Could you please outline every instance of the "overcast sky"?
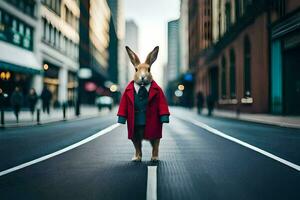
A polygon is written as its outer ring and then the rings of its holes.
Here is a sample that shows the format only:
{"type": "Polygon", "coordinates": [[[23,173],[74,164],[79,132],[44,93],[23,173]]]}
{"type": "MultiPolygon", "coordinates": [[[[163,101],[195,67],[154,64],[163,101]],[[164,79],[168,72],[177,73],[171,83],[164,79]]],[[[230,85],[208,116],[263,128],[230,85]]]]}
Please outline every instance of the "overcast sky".
{"type": "Polygon", "coordinates": [[[124,0],[124,9],[126,20],[131,19],[135,21],[138,26],[139,30],[139,52],[137,52],[140,57],[141,61],[144,61],[148,53],[156,46],[160,46],[160,50],[158,58],[152,68],[152,73],[155,80],[161,84],[163,79],[162,72],[163,66],[167,61],[167,22],[171,20],[177,19],[179,16],[179,10],[180,4],[179,0],[124,0]]]}

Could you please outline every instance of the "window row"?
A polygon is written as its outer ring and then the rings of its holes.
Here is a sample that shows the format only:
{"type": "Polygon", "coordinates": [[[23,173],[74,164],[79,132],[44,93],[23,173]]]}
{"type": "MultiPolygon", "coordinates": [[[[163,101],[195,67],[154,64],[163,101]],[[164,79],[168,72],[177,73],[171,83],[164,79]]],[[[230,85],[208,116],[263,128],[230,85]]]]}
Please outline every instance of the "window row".
{"type": "Polygon", "coordinates": [[[78,56],[79,52],[78,45],[73,42],[73,41],[69,39],[65,36],[58,30],[53,26],[45,19],[43,19],[43,39],[45,42],[61,52],[73,58],[77,59],[79,55],[78,56]]]}
{"type": "MultiPolygon", "coordinates": [[[[229,70],[227,68],[227,64],[226,57],[223,55],[221,59],[220,77],[221,81],[221,98],[225,100],[228,96],[227,85],[227,77],[229,77],[229,89],[230,98],[232,99],[236,99],[236,58],[234,49],[230,49],[229,56],[229,70]],[[227,74],[229,71],[229,76],[227,74]]],[[[251,97],[251,47],[250,40],[248,36],[247,35],[244,39],[243,58],[244,58],[243,63],[244,68],[243,72],[244,90],[244,97],[247,98],[251,97]]]]}
{"type": "Polygon", "coordinates": [[[65,21],[73,27],[74,29],[78,31],[79,29],[79,20],[66,5],[64,6],[65,12],[64,10],[65,16],[65,21]]]}
{"type": "Polygon", "coordinates": [[[31,50],[33,49],[33,28],[21,20],[13,16],[1,9],[0,10],[0,40],[19,46],[26,49],[31,50]]]}
{"type": "Polygon", "coordinates": [[[61,15],[61,0],[42,0],[42,3],[52,10],[59,15],[61,15]]]}
{"type": "Polygon", "coordinates": [[[35,11],[36,5],[36,4],[35,0],[4,0],[8,3],[14,6],[20,11],[32,17],[35,17],[36,15],[35,11]]]}

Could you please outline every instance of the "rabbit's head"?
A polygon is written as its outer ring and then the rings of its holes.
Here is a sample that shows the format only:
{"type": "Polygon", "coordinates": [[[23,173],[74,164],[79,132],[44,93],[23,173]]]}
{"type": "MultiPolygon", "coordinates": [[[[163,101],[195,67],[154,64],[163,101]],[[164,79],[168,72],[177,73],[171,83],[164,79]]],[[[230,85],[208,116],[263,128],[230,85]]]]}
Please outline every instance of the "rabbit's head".
{"type": "Polygon", "coordinates": [[[147,85],[151,83],[153,79],[152,77],[151,70],[151,66],[157,58],[159,48],[158,46],[154,48],[152,52],[149,53],[144,63],[140,63],[140,61],[137,55],[127,46],[126,45],[126,49],[132,64],[133,64],[135,68],[134,81],[136,83],[140,85],[147,85]]]}

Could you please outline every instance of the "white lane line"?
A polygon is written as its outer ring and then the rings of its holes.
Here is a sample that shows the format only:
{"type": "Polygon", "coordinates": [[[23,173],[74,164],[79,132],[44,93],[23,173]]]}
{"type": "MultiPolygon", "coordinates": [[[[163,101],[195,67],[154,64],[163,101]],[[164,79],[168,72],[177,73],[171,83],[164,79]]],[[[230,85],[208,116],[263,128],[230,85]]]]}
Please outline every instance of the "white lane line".
{"type": "Polygon", "coordinates": [[[157,166],[148,166],[147,184],[147,194],[146,199],[149,200],[157,200],[157,166]]]}
{"type": "Polygon", "coordinates": [[[62,149],[47,155],[41,157],[28,162],[22,164],[8,169],[0,172],[0,177],[13,172],[24,168],[35,164],[51,158],[66,152],[71,150],[75,148],[91,141],[111,131],[119,126],[121,124],[114,124],[98,132],[93,135],[86,138],[80,141],[62,149]]]}
{"type": "Polygon", "coordinates": [[[176,117],[188,122],[190,122],[197,126],[198,126],[214,134],[222,137],[226,139],[241,145],[245,147],[253,150],[268,157],[281,163],[298,171],[300,171],[300,166],[284,159],[277,156],[259,148],[240,140],[226,134],[203,123],[193,119],[190,119],[188,120],[181,117],[176,116],[176,117]]]}

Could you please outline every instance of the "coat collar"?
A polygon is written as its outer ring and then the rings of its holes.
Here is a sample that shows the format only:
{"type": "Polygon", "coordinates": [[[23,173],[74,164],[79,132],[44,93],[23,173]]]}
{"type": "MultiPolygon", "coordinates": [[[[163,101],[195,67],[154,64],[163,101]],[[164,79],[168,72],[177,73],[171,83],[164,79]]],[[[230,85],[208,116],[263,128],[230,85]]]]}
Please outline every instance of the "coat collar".
{"type": "MultiPolygon", "coordinates": [[[[148,101],[150,102],[153,98],[158,92],[159,91],[159,87],[157,83],[153,80],[150,87],[148,101]]],[[[126,88],[126,90],[124,91],[128,92],[129,99],[130,99],[133,104],[134,100],[134,81],[131,81],[126,88]]]]}

